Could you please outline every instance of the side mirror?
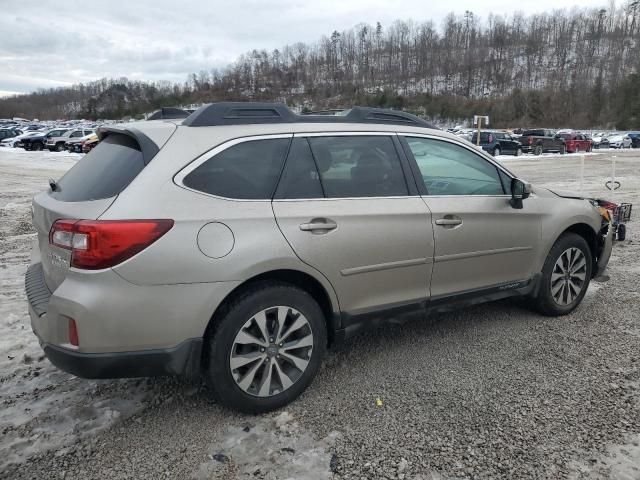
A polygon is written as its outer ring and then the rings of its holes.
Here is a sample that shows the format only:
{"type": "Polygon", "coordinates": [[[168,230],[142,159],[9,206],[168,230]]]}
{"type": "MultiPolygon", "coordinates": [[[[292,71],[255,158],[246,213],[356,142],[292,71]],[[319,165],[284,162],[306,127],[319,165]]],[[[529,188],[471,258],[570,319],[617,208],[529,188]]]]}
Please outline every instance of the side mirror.
{"type": "Polygon", "coordinates": [[[529,197],[531,193],[531,184],[525,182],[517,178],[513,178],[511,182],[511,193],[512,197],[510,201],[511,206],[516,209],[523,209],[523,200],[529,197]]]}

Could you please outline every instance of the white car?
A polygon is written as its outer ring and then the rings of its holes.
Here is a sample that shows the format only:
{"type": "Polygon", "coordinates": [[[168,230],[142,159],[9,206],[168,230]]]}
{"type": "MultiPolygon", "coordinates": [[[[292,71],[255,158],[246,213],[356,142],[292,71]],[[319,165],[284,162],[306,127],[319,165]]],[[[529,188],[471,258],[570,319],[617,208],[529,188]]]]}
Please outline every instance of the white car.
{"type": "Polygon", "coordinates": [[[11,147],[15,148],[20,146],[21,139],[28,137],[38,135],[42,133],[41,131],[30,131],[17,136],[4,139],[0,142],[0,147],[11,147]]]}
{"type": "Polygon", "coordinates": [[[615,135],[608,138],[610,148],[622,149],[623,148],[631,148],[632,141],[630,137],[626,135],[615,135]]]}

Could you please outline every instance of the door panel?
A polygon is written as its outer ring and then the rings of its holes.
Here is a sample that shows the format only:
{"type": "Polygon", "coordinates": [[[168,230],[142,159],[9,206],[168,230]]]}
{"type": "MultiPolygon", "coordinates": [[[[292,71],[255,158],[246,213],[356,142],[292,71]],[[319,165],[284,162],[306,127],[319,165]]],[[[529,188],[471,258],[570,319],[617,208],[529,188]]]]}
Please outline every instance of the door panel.
{"type": "Polygon", "coordinates": [[[428,295],[434,247],[430,212],[420,197],[408,197],[298,200],[274,200],[273,205],[275,216],[279,227],[299,258],[324,274],[332,284],[337,294],[342,310],[352,315],[393,305],[416,303],[427,299],[428,295]]]}
{"type": "Polygon", "coordinates": [[[299,258],[325,275],[336,290],[342,311],[352,315],[412,303],[424,303],[428,296],[434,245],[430,212],[419,195],[410,196],[404,168],[393,137],[387,134],[376,133],[344,134],[334,133],[330,135],[295,136],[273,203],[275,218],[282,232],[299,258]]]}
{"type": "Polygon", "coordinates": [[[510,205],[507,197],[460,196],[450,197],[433,197],[425,196],[424,199],[431,210],[434,222],[435,254],[431,286],[431,294],[433,298],[529,279],[534,275],[535,255],[540,243],[540,217],[534,198],[524,200],[522,210],[513,209],[510,205]],[[439,225],[440,219],[452,218],[462,220],[458,225],[439,225]]]}
{"type": "Polygon", "coordinates": [[[512,209],[504,186],[510,184],[510,176],[496,165],[465,144],[445,139],[414,136],[405,136],[402,141],[415,171],[419,190],[432,215],[435,245],[433,269],[430,294],[433,299],[478,289],[488,288],[531,278],[535,267],[535,254],[540,243],[541,231],[541,216],[534,198],[525,200],[523,209],[512,209]],[[502,183],[501,176],[508,180],[502,183]]]}

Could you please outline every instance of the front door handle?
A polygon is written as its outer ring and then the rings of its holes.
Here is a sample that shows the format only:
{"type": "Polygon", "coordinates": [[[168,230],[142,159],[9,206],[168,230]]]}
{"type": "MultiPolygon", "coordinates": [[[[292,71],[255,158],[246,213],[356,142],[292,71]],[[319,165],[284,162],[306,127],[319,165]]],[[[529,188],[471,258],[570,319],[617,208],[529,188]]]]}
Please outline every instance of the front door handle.
{"type": "Polygon", "coordinates": [[[458,218],[440,218],[442,219],[437,219],[435,222],[436,225],[445,226],[455,226],[463,224],[462,219],[458,218]]]}
{"type": "Polygon", "coordinates": [[[307,231],[321,233],[325,233],[329,231],[333,230],[337,228],[337,223],[332,220],[324,218],[314,218],[308,223],[304,223],[299,225],[300,231],[307,231]]]}

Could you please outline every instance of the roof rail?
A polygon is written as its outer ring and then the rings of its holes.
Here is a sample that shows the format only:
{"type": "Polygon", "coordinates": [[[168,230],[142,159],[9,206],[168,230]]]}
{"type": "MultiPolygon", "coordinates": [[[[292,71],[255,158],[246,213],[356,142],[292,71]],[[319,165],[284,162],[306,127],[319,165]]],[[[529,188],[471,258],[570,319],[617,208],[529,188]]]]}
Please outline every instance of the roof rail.
{"type": "Polygon", "coordinates": [[[172,107],[163,107],[152,113],[146,120],[172,119],[178,119],[187,118],[194,111],[190,111],[178,108],[172,107]]]}
{"type": "Polygon", "coordinates": [[[207,104],[201,107],[183,121],[182,125],[194,127],[253,124],[300,123],[357,123],[396,124],[436,129],[432,124],[412,114],[400,111],[386,109],[363,107],[356,107],[330,115],[326,114],[307,114],[299,115],[294,113],[283,103],[249,102],[222,102],[207,104]]]}

